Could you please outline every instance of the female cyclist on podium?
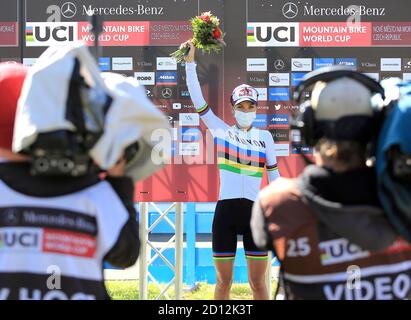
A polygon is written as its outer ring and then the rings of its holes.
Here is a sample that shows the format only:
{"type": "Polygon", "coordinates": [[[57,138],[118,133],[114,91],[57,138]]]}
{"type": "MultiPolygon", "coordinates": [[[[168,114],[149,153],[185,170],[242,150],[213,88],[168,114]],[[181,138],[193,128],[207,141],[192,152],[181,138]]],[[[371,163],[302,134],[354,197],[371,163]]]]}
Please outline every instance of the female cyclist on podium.
{"type": "Polygon", "coordinates": [[[267,252],[259,250],[254,243],[250,228],[250,222],[253,203],[260,189],[264,168],[266,168],[270,182],[279,177],[273,137],[269,131],[256,128],[251,125],[256,117],[258,94],[257,89],[245,84],[239,85],[233,90],[231,98],[232,111],[237,123],[231,127],[214,114],[211,108],[204,99],[197,76],[195,58],[195,48],[190,40],[181,45],[190,47],[189,55],[185,58],[186,66],[186,81],[194,105],[202,120],[211,132],[217,147],[217,156],[220,180],[219,200],[216,206],[212,229],[212,238],[213,258],[216,269],[217,281],[214,297],[216,300],[229,299],[233,275],[233,269],[237,243],[237,235],[242,234],[248,269],[248,277],[254,299],[261,300],[269,298],[265,282],[265,275],[268,262],[267,252]]]}

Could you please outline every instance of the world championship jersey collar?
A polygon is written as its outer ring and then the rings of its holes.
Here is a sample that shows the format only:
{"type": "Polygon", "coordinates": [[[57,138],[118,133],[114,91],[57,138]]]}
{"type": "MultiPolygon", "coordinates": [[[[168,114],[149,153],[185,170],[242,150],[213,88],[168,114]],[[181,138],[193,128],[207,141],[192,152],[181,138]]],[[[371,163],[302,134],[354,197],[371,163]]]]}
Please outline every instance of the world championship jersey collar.
{"type": "Polygon", "coordinates": [[[245,130],[241,128],[236,124],[235,124],[234,128],[235,127],[239,130],[245,132],[249,132],[255,127],[251,126],[246,130],[245,130]]]}

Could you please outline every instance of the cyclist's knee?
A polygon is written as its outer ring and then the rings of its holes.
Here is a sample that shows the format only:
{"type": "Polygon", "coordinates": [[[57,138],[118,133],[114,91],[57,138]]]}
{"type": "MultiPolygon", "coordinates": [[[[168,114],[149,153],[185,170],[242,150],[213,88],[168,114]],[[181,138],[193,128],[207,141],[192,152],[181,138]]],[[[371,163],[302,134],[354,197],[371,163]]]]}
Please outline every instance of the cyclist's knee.
{"type": "Polygon", "coordinates": [[[233,281],[232,276],[224,276],[220,275],[218,276],[217,277],[217,285],[222,288],[228,289],[231,288],[233,281]]]}
{"type": "Polygon", "coordinates": [[[249,277],[249,283],[252,290],[255,291],[265,290],[266,288],[265,279],[260,277],[249,277]]]}

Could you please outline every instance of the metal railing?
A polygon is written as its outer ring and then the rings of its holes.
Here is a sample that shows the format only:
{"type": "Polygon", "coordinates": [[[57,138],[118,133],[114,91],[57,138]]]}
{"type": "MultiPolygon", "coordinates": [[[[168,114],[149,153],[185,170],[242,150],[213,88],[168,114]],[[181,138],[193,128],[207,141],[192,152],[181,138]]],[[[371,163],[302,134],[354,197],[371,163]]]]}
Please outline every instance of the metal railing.
{"type": "Polygon", "coordinates": [[[169,300],[172,300],[167,293],[174,283],[175,294],[173,300],[181,300],[183,285],[182,281],[183,277],[183,220],[184,204],[179,202],[173,203],[163,212],[154,202],[145,202],[140,204],[139,214],[141,247],[140,252],[139,291],[141,300],[148,300],[148,280],[151,280],[160,290],[160,294],[154,299],[158,300],[164,297],[169,300]],[[153,275],[149,272],[149,266],[157,259],[161,259],[174,273],[174,277],[163,287],[158,283],[153,275]],[[149,235],[158,224],[163,221],[165,221],[171,226],[174,231],[173,236],[164,244],[160,247],[149,240],[149,235]],[[167,259],[163,253],[170,248],[175,248],[175,261],[174,265],[167,259]],[[149,206],[152,206],[159,216],[150,226],[148,216],[149,210],[149,206]],[[174,224],[168,216],[175,208],[175,222],[174,224]],[[151,257],[151,251],[155,253],[151,257]]]}
{"type": "MultiPolygon", "coordinates": [[[[183,273],[184,223],[184,203],[176,202],[171,204],[167,209],[163,211],[153,202],[142,202],[139,206],[139,217],[141,245],[139,263],[139,291],[141,300],[148,300],[148,284],[149,280],[160,290],[160,294],[153,299],[157,300],[162,298],[178,300],[182,300],[183,284],[183,273]],[[149,267],[157,260],[155,259],[160,259],[172,270],[174,275],[170,281],[162,286],[149,271],[149,267]],[[153,242],[149,240],[149,234],[164,220],[172,229],[175,233],[165,243],[153,242]],[[175,260],[173,265],[165,255],[164,251],[171,248],[175,249],[175,260]],[[159,216],[150,225],[149,220],[150,205],[159,216]],[[167,293],[174,283],[175,295],[171,298],[167,293]],[[171,212],[175,212],[175,223],[168,217],[171,212]]],[[[269,293],[270,299],[272,299],[272,265],[276,259],[269,251],[268,266],[265,278],[266,286],[269,293]]],[[[191,208],[187,208],[188,213],[195,210],[191,203],[186,205],[191,208]]],[[[195,238],[189,241],[191,246],[195,246],[195,238]]],[[[190,279],[194,282],[195,275],[193,274],[190,279]]],[[[195,254],[193,251],[191,259],[195,259],[195,254]]],[[[190,250],[186,253],[190,256],[190,250]]]]}

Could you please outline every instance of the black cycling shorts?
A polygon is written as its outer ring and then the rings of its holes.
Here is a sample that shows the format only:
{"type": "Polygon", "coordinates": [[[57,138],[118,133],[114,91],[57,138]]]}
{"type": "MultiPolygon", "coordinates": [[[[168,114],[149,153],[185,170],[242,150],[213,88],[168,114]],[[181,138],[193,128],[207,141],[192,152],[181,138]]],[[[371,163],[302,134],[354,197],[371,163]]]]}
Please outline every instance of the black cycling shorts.
{"type": "Polygon", "coordinates": [[[246,259],[255,260],[267,260],[267,251],[263,251],[257,248],[253,240],[250,225],[253,202],[252,200],[241,198],[234,199],[220,200],[217,203],[212,228],[212,239],[213,259],[216,261],[233,261],[235,257],[237,245],[237,235],[239,234],[243,235],[243,243],[246,259]]]}

